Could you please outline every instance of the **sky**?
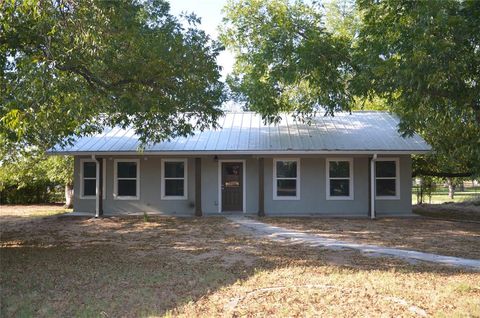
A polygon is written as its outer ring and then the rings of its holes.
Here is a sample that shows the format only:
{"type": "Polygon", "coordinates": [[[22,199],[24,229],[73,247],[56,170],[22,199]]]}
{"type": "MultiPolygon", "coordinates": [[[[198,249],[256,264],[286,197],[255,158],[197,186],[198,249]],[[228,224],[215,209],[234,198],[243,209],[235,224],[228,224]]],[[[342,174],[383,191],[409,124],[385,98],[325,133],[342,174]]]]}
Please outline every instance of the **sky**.
{"type": "MultiPolygon", "coordinates": [[[[169,0],[171,8],[171,13],[176,16],[180,15],[183,12],[191,13],[192,12],[202,19],[199,27],[209,34],[212,38],[217,39],[218,37],[218,27],[222,20],[222,9],[226,2],[225,0],[169,0]]],[[[223,78],[229,73],[231,72],[234,61],[234,54],[226,50],[221,52],[217,59],[218,64],[223,68],[221,73],[223,78]]]]}

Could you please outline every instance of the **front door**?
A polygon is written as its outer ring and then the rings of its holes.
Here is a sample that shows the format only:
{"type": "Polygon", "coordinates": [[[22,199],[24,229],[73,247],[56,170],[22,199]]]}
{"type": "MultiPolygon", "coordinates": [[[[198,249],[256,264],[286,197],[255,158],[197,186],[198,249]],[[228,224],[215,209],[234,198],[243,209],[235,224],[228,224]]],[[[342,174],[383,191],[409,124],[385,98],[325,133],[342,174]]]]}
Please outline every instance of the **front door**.
{"type": "Polygon", "coordinates": [[[222,176],[221,177],[221,199],[222,211],[243,211],[243,162],[222,162],[221,165],[222,176]]]}

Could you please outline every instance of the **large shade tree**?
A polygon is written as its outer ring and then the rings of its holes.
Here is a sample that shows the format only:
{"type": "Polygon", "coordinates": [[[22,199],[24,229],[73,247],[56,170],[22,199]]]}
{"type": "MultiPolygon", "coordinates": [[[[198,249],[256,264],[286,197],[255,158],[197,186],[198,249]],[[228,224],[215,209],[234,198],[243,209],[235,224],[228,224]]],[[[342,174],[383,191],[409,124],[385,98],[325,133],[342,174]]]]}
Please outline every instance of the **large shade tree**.
{"type": "Polygon", "coordinates": [[[35,147],[43,149],[59,142],[68,142],[72,136],[84,135],[100,130],[106,125],[132,126],[143,143],[156,142],[179,135],[189,134],[195,129],[203,129],[216,123],[225,94],[216,59],[222,47],[197,27],[200,20],[193,15],[185,15],[181,19],[170,15],[168,2],[161,0],[141,0],[113,1],[91,0],[57,0],[35,1],[7,0],[2,2],[0,13],[0,62],[1,66],[0,93],[0,141],[3,158],[14,151],[35,147]]]}
{"type": "Polygon", "coordinates": [[[432,145],[434,152],[425,158],[416,158],[416,173],[446,177],[452,189],[451,177],[480,176],[480,1],[469,0],[419,1],[392,0],[375,2],[359,0],[358,5],[363,15],[355,53],[355,64],[356,76],[353,82],[357,94],[364,96],[380,96],[386,99],[389,106],[402,120],[400,129],[407,134],[417,131],[432,145]]]}
{"type": "Polygon", "coordinates": [[[159,141],[180,135],[190,134],[195,129],[203,129],[216,123],[225,97],[216,58],[222,47],[197,27],[200,20],[193,15],[185,15],[179,18],[170,15],[168,2],[161,0],[128,0],[124,1],[74,0],[7,0],[1,2],[0,21],[0,183],[23,187],[25,180],[46,180],[51,183],[64,182],[68,206],[71,195],[73,165],[71,158],[45,159],[44,151],[56,144],[69,143],[74,137],[100,131],[107,125],[132,126],[144,144],[159,141]]]}
{"type": "Polygon", "coordinates": [[[234,73],[229,82],[235,96],[244,102],[248,108],[258,111],[268,117],[282,111],[298,111],[302,116],[323,108],[332,115],[335,111],[359,108],[388,109],[401,118],[400,130],[405,136],[417,131],[433,146],[434,152],[429,158],[418,160],[417,171],[423,173],[460,176],[480,174],[480,77],[480,1],[467,0],[425,1],[390,0],[377,1],[361,0],[355,2],[347,0],[332,1],[327,7],[308,2],[280,0],[238,0],[228,2],[222,38],[224,44],[234,49],[237,55],[234,73]]]}
{"type": "Polygon", "coordinates": [[[284,111],[294,112],[301,117],[308,116],[318,111],[333,114],[334,111],[351,109],[351,99],[347,85],[351,72],[350,53],[350,37],[343,32],[329,33],[324,23],[320,5],[301,1],[277,0],[241,0],[237,1],[229,1],[225,8],[225,16],[220,39],[237,55],[233,72],[228,79],[233,98],[245,104],[247,108],[261,113],[267,121],[279,120],[278,113],[284,111]]]}

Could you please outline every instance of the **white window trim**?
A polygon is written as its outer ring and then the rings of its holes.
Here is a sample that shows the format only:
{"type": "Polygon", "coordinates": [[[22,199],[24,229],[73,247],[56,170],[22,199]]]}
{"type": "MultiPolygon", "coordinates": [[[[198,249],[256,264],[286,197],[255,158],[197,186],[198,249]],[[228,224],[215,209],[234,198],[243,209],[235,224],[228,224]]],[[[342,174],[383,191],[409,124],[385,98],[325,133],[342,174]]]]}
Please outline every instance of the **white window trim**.
{"type": "Polygon", "coordinates": [[[326,200],[354,200],[354,181],[353,166],[354,162],[353,158],[327,158],[326,161],[326,200]],[[349,196],[330,196],[330,180],[346,180],[347,178],[349,181],[349,196]],[[330,177],[330,162],[343,162],[349,162],[349,178],[339,177],[330,177]]]}
{"type": "MultiPolygon", "coordinates": [[[[87,162],[92,162],[96,163],[96,161],[92,159],[81,158],[83,159],[80,159],[80,199],[91,200],[96,199],[96,195],[89,196],[85,196],[84,193],[84,181],[83,183],[84,177],[84,163],[87,162]]],[[[102,199],[106,199],[106,160],[104,157],[102,160],[102,164],[103,168],[102,175],[103,182],[102,189],[102,199]]]]}
{"type": "Polygon", "coordinates": [[[376,174],[376,163],[375,164],[375,199],[378,200],[399,200],[400,198],[400,161],[398,157],[396,158],[377,158],[375,162],[382,161],[394,161],[396,165],[396,174],[395,178],[396,190],[396,195],[394,196],[377,196],[377,179],[394,179],[391,177],[377,177],[376,174]]]}
{"type": "Polygon", "coordinates": [[[241,162],[243,166],[243,171],[242,175],[243,179],[243,185],[242,189],[243,193],[242,204],[243,206],[242,213],[246,213],[246,186],[247,182],[246,177],[246,160],[242,159],[238,160],[232,159],[221,159],[223,160],[218,160],[218,213],[222,213],[222,163],[225,162],[231,162],[235,163],[237,162],[241,162]]]}
{"type": "Polygon", "coordinates": [[[161,200],[188,200],[188,159],[162,159],[161,162],[161,200]],[[184,165],[184,178],[165,178],[165,163],[168,162],[177,162],[175,163],[182,162],[184,165]],[[166,180],[184,180],[184,196],[173,196],[165,194],[166,184],[166,180]]]}
{"type": "Polygon", "coordinates": [[[272,177],[273,185],[273,200],[300,200],[300,186],[301,182],[300,173],[300,158],[274,158],[273,161],[273,173],[272,177]],[[295,161],[297,164],[297,174],[296,178],[277,178],[277,162],[279,162],[280,161],[295,161]],[[279,179],[292,180],[296,179],[296,196],[278,196],[277,193],[277,180],[279,179]]]}
{"type": "Polygon", "coordinates": [[[113,196],[115,200],[139,200],[140,196],[140,160],[138,159],[115,159],[114,162],[114,189],[113,196]],[[117,172],[118,168],[118,163],[120,162],[134,162],[137,164],[136,189],[136,196],[118,196],[118,176],[117,172]]]}

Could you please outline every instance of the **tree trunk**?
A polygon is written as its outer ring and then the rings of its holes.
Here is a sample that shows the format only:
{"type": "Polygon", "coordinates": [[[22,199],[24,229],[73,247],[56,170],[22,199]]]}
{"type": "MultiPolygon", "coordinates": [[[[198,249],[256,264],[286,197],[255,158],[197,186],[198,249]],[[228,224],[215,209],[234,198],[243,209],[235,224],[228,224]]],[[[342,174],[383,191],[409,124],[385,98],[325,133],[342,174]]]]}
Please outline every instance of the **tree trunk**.
{"type": "Polygon", "coordinates": [[[451,201],[452,200],[454,199],[455,185],[453,183],[451,178],[446,178],[448,187],[448,197],[451,201]]]}
{"type": "Polygon", "coordinates": [[[65,187],[65,207],[68,208],[72,208],[73,206],[73,185],[71,184],[66,184],[65,187]]]}

